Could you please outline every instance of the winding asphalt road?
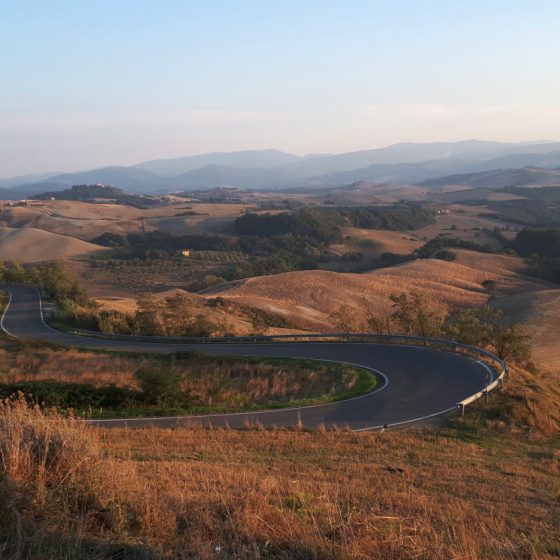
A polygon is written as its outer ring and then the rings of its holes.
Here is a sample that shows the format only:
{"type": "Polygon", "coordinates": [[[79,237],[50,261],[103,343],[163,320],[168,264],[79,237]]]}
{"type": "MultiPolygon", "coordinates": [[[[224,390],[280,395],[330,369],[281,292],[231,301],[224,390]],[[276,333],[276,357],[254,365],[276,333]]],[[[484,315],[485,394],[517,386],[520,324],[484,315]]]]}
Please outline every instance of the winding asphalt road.
{"type": "Polygon", "coordinates": [[[73,335],[53,330],[44,323],[40,295],[35,288],[20,286],[0,286],[0,290],[10,293],[10,301],[2,317],[1,326],[8,334],[17,337],[76,347],[139,352],[171,353],[179,351],[196,351],[214,355],[231,355],[308,358],[328,360],[361,366],[376,372],[380,379],[379,385],[372,393],[340,402],[306,407],[258,412],[196,416],[92,421],[92,423],[109,427],[126,425],[135,426],[176,426],[195,423],[229,426],[236,429],[257,420],[266,427],[292,426],[300,420],[305,427],[330,426],[349,427],[354,430],[371,429],[420,421],[457,409],[457,403],[484,388],[496,375],[489,367],[465,355],[420,347],[356,342],[317,342],[206,344],[172,344],[99,339],[73,335]]]}

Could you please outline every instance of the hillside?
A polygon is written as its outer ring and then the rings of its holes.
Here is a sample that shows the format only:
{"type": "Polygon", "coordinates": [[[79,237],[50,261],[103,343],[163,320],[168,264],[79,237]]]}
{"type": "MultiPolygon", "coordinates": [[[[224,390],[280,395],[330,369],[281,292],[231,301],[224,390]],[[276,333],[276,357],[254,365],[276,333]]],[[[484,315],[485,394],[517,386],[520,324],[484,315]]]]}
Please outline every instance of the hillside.
{"type": "Polygon", "coordinates": [[[84,256],[103,249],[103,247],[66,236],[57,234],[34,228],[12,228],[0,227],[0,260],[17,260],[23,263],[29,263],[47,260],[60,260],[84,256]]]}
{"type": "Polygon", "coordinates": [[[560,290],[544,290],[535,292],[517,294],[497,298],[494,303],[498,307],[502,308],[509,319],[513,322],[521,322],[527,324],[532,337],[533,345],[533,358],[539,367],[545,371],[560,376],[558,364],[560,364],[560,345],[558,335],[560,331],[560,290]]]}
{"type": "Polygon", "coordinates": [[[165,177],[173,177],[192,170],[212,165],[241,169],[254,168],[269,168],[278,167],[299,160],[297,156],[277,150],[264,150],[243,151],[231,152],[217,152],[192,156],[163,159],[153,160],[133,166],[137,169],[144,170],[165,177]]]}
{"type": "Polygon", "coordinates": [[[366,167],[344,171],[340,171],[314,176],[313,180],[314,184],[335,186],[360,181],[368,181],[403,184],[418,183],[453,174],[473,173],[498,169],[517,169],[523,166],[560,167],[560,151],[555,151],[548,153],[516,153],[491,159],[472,159],[460,157],[437,159],[412,163],[373,164],[366,167]]]}
{"type": "MultiPolygon", "coordinates": [[[[460,185],[456,185],[454,190],[448,190],[441,192],[438,188],[438,192],[431,192],[428,197],[429,200],[441,204],[454,204],[480,202],[498,202],[521,199],[522,197],[509,192],[487,188],[473,188],[460,185]]],[[[451,185],[446,185],[447,190],[451,185]]]]}
{"type": "Polygon", "coordinates": [[[42,201],[29,201],[23,205],[9,206],[5,205],[0,208],[0,226],[13,227],[32,227],[89,240],[106,232],[117,233],[126,233],[159,229],[175,234],[180,234],[218,229],[227,226],[241,213],[251,206],[247,205],[213,204],[179,201],[175,204],[143,208],[109,202],[92,204],[81,201],[55,199],[42,201]]]}
{"type": "Polygon", "coordinates": [[[440,178],[428,180],[418,184],[422,186],[433,187],[437,187],[449,185],[460,185],[480,189],[502,189],[508,187],[539,186],[560,185],[560,169],[550,169],[539,167],[527,166],[519,169],[500,169],[476,173],[458,174],[445,176],[440,178]]]}
{"type": "Polygon", "coordinates": [[[289,193],[305,193],[305,200],[316,203],[321,203],[329,205],[352,205],[375,204],[386,204],[397,203],[404,200],[409,201],[424,201],[431,192],[423,187],[412,185],[403,185],[383,183],[378,183],[370,181],[358,181],[351,184],[338,187],[328,187],[313,185],[292,189],[289,193]]]}
{"type": "Polygon", "coordinates": [[[391,310],[390,294],[418,289],[445,306],[466,306],[481,305],[487,301],[488,295],[481,285],[484,280],[496,280],[499,292],[514,293],[535,291],[548,288],[551,284],[522,275],[524,264],[520,258],[477,253],[458,249],[456,262],[446,262],[432,259],[412,261],[398,266],[377,270],[368,274],[337,273],[326,271],[301,271],[247,279],[239,283],[231,283],[224,286],[222,290],[215,288],[206,297],[220,297],[280,314],[299,328],[329,330],[332,326],[328,316],[342,305],[349,305],[357,318],[364,318],[366,309],[382,316],[391,310]]]}
{"type": "Polygon", "coordinates": [[[97,184],[92,185],[75,185],[68,189],[61,191],[49,191],[28,197],[37,200],[65,200],[86,202],[90,203],[103,202],[112,202],[118,204],[125,204],[142,208],[162,205],[162,197],[150,197],[128,193],[118,188],[109,185],[97,184]]]}
{"type": "Polygon", "coordinates": [[[500,229],[507,228],[509,232],[504,232],[505,235],[514,235],[516,224],[489,215],[488,208],[484,205],[471,205],[452,204],[444,206],[446,213],[438,215],[435,223],[412,231],[415,236],[426,241],[441,235],[459,238],[481,244],[487,244],[495,248],[500,248],[500,243],[496,240],[483,230],[491,231],[496,227],[500,229]]]}
{"type": "Polygon", "coordinates": [[[343,243],[330,246],[330,250],[339,255],[342,255],[347,252],[355,252],[363,254],[364,258],[378,258],[382,253],[387,252],[405,255],[410,253],[422,245],[421,241],[413,236],[402,232],[397,232],[382,230],[375,230],[355,228],[343,228],[343,243]]]}

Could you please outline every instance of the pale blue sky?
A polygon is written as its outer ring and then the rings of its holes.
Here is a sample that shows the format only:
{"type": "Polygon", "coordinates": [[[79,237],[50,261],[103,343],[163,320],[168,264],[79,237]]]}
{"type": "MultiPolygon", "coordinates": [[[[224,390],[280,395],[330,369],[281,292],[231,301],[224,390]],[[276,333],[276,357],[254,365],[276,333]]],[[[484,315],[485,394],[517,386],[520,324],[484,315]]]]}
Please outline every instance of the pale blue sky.
{"type": "Polygon", "coordinates": [[[560,79],[557,68],[560,55],[560,2],[556,0],[394,0],[390,1],[228,0],[111,0],[0,0],[0,177],[38,171],[83,169],[108,164],[129,164],[148,159],[212,151],[273,147],[297,153],[347,151],[405,141],[456,140],[472,137],[501,140],[560,139],[560,79]]]}

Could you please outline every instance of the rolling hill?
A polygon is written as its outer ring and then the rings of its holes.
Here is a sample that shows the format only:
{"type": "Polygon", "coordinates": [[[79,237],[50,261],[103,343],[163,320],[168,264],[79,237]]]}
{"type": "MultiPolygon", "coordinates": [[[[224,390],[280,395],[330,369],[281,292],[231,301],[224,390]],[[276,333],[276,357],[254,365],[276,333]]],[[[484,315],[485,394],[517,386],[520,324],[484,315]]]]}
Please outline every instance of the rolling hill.
{"type": "Polygon", "coordinates": [[[391,312],[390,294],[417,289],[429,296],[443,306],[473,306],[485,303],[489,296],[480,284],[485,280],[491,279],[497,281],[499,293],[512,294],[550,289],[549,283],[523,275],[524,264],[521,258],[457,250],[457,261],[449,262],[433,259],[411,261],[401,265],[377,270],[368,274],[339,273],[327,271],[300,271],[268,276],[251,278],[205,291],[207,298],[220,297],[281,315],[287,319],[294,327],[303,329],[328,330],[333,327],[328,316],[342,305],[348,305],[356,318],[365,319],[365,309],[381,316],[391,312]]]}
{"type": "Polygon", "coordinates": [[[100,246],[67,236],[57,234],[34,228],[14,228],[0,227],[0,260],[16,260],[23,263],[30,263],[51,260],[60,260],[85,256],[105,248],[100,246]]]}
{"type": "Polygon", "coordinates": [[[502,309],[511,322],[519,322],[527,324],[530,333],[532,337],[533,351],[533,358],[539,367],[548,373],[559,374],[560,352],[560,344],[558,338],[558,334],[560,327],[560,290],[556,289],[545,290],[498,297],[493,304],[502,309]]]}

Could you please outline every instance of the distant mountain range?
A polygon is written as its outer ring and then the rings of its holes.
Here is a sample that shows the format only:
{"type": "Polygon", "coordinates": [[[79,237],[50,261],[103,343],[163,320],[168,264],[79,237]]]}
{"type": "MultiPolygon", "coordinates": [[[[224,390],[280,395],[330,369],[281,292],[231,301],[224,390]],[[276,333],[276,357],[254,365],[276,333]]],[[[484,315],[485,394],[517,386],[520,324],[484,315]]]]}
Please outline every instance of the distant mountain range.
{"type": "Polygon", "coordinates": [[[23,198],[47,191],[60,191],[74,185],[102,183],[140,194],[151,194],[228,186],[262,190],[339,186],[361,181],[403,184],[429,183],[444,176],[508,169],[517,169],[527,166],[554,168],[560,166],[560,142],[508,143],[467,140],[462,142],[402,143],[383,148],[339,154],[312,155],[301,157],[276,150],[268,150],[212,153],[180,158],[155,160],[128,167],[106,167],[83,172],[29,176],[0,180],[0,199],[23,198]]]}
{"type": "Polygon", "coordinates": [[[530,187],[560,185],[560,169],[548,169],[540,167],[535,167],[528,166],[518,169],[504,169],[446,176],[420,183],[421,186],[432,187],[439,187],[451,185],[463,186],[476,189],[502,189],[506,187],[530,187]]]}

